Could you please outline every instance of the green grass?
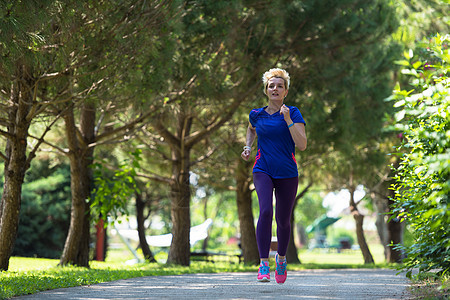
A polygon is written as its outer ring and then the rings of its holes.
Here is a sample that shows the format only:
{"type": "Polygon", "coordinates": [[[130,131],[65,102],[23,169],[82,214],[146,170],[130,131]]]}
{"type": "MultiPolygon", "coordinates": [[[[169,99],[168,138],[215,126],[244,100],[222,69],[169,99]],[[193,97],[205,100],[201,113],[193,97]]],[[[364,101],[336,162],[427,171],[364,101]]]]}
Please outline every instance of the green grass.
{"type": "Polygon", "coordinates": [[[413,296],[417,299],[450,299],[450,275],[446,274],[439,276],[436,273],[430,272],[428,273],[414,275],[412,279],[412,283],[410,287],[410,291],[413,296]]]}
{"type": "Polygon", "coordinates": [[[216,263],[198,262],[192,263],[190,267],[176,266],[169,266],[157,263],[144,263],[133,265],[103,262],[91,262],[91,268],[67,267],[62,268],[57,266],[58,260],[13,257],[11,260],[11,267],[9,271],[0,273],[0,299],[10,298],[14,296],[30,294],[46,290],[60,288],[94,284],[104,282],[145,276],[174,275],[192,273],[240,272],[254,270],[255,266],[245,266],[242,264],[232,264],[225,262],[216,263]]]}
{"type": "MultiPolygon", "coordinates": [[[[346,266],[353,265],[364,265],[364,260],[362,254],[360,250],[344,250],[339,253],[335,250],[320,249],[316,249],[312,251],[306,250],[301,250],[299,253],[299,257],[302,263],[307,264],[332,265],[342,265],[346,266]]],[[[384,264],[385,260],[384,255],[384,249],[382,245],[375,244],[370,246],[370,250],[376,264],[380,265],[384,264]]]]}
{"type": "MultiPolygon", "coordinates": [[[[11,257],[9,271],[0,273],[0,299],[8,298],[21,295],[31,294],[41,291],[59,288],[86,285],[116,280],[146,276],[174,275],[192,273],[246,272],[255,272],[256,267],[225,261],[211,262],[193,261],[189,267],[177,266],[170,266],[160,263],[144,263],[132,265],[128,265],[124,262],[133,258],[128,252],[119,249],[109,251],[107,261],[103,262],[92,261],[90,264],[91,268],[66,267],[62,268],[57,266],[59,260],[16,257],[11,257]]],[[[371,266],[364,265],[360,251],[350,251],[343,253],[328,253],[320,250],[308,251],[301,251],[299,255],[302,262],[300,265],[288,264],[288,270],[335,268],[348,268],[387,267],[379,256],[382,255],[382,246],[381,251],[376,248],[371,249],[376,262],[382,263],[371,266]]],[[[164,260],[164,253],[159,253],[157,259],[164,260]]],[[[224,257],[217,257],[218,261],[224,257]]]]}

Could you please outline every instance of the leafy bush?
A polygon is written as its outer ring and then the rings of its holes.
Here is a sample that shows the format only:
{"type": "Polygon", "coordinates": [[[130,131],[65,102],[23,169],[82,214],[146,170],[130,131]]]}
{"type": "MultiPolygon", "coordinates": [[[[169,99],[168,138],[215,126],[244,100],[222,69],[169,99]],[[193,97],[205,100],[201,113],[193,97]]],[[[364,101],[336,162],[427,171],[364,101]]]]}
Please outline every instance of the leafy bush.
{"type": "Polygon", "coordinates": [[[128,216],[129,214],[127,207],[129,204],[129,199],[139,190],[136,184],[135,178],[136,174],[136,169],[140,169],[139,161],[143,159],[140,156],[142,152],[139,148],[134,151],[129,153],[134,159],[127,159],[123,162],[119,164],[116,170],[112,171],[105,167],[108,163],[102,160],[90,166],[94,171],[94,175],[95,187],[91,201],[90,207],[92,216],[91,221],[96,224],[100,217],[112,217],[113,220],[117,220],[119,216],[123,215],[128,216]]]}
{"type": "Polygon", "coordinates": [[[401,72],[412,77],[410,84],[415,88],[410,91],[402,90],[397,86],[393,97],[396,101],[394,106],[400,108],[396,116],[398,122],[397,128],[402,130],[404,141],[400,151],[404,153],[397,171],[396,183],[393,187],[395,191],[395,204],[394,215],[409,223],[412,229],[415,241],[410,247],[402,247],[407,255],[403,269],[419,268],[420,273],[433,269],[439,269],[444,273],[450,269],[450,238],[449,229],[450,213],[448,209],[450,189],[450,151],[449,147],[450,133],[450,113],[449,106],[450,98],[449,87],[450,81],[449,74],[450,52],[448,46],[450,39],[450,35],[442,36],[438,35],[421,43],[415,51],[410,50],[405,53],[405,60],[398,62],[406,68],[401,72]]]}
{"type": "Polygon", "coordinates": [[[51,168],[49,160],[36,160],[27,174],[22,190],[22,201],[18,232],[13,255],[31,257],[33,256],[51,258],[55,258],[59,257],[63,249],[66,236],[69,226],[71,200],[70,181],[70,170],[68,165],[59,165],[51,168]]]}

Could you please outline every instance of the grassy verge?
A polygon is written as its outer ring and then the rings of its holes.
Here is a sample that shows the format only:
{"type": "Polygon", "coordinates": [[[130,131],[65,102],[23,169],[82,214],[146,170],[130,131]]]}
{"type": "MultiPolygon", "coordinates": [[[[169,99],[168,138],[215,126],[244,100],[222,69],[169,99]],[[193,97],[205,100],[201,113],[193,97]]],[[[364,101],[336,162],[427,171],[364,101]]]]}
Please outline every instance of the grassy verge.
{"type": "Polygon", "coordinates": [[[174,275],[191,273],[232,272],[246,271],[254,268],[252,268],[241,265],[233,265],[225,263],[214,263],[196,262],[189,267],[177,266],[168,266],[156,263],[144,263],[131,266],[125,265],[119,266],[107,263],[91,262],[91,268],[67,267],[62,268],[56,266],[57,260],[54,261],[44,260],[50,263],[47,267],[40,259],[20,258],[12,258],[21,264],[38,265],[41,267],[33,270],[11,271],[0,273],[0,299],[9,298],[15,296],[35,293],[41,291],[59,288],[94,284],[104,282],[145,276],[174,275]]]}
{"type": "MultiPolygon", "coordinates": [[[[189,267],[177,266],[170,266],[160,263],[146,263],[127,265],[125,261],[134,258],[121,249],[108,252],[107,262],[101,262],[91,261],[91,268],[67,267],[57,267],[58,260],[49,259],[27,258],[15,257],[11,258],[9,271],[0,273],[0,300],[16,296],[36,293],[41,291],[60,288],[94,284],[104,282],[137,277],[148,276],[177,275],[191,273],[247,272],[256,272],[256,267],[225,261],[219,261],[224,257],[218,257],[216,262],[193,261],[189,267]]],[[[287,265],[289,270],[340,268],[367,268],[388,267],[384,264],[380,264],[368,266],[364,265],[359,251],[351,251],[344,253],[333,253],[318,251],[301,251],[299,256],[303,264],[296,265],[292,264],[287,265]]]]}
{"type": "Polygon", "coordinates": [[[419,274],[413,277],[412,282],[410,289],[411,294],[417,299],[450,299],[450,275],[444,275],[440,277],[434,273],[426,273],[424,274],[419,274]]]}

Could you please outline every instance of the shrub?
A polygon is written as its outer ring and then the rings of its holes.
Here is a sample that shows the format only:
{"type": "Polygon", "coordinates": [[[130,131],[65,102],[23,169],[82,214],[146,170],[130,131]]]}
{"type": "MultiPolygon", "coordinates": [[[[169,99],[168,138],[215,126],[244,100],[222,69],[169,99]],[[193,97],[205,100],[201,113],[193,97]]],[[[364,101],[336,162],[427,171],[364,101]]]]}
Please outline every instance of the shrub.
{"type": "Polygon", "coordinates": [[[449,89],[450,81],[449,74],[450,52],[448,46],[450,35],[442,36],[438,35],[420,44],[416,51],[411,50],[405,53],[406,60],[399,62],[406,67],[401,73],[411,76],[410,84],[415,88],[411,91],[401,90],[398,86],[394,94],[395,104],[400,110],[397,114],[397,128],[403,131],[404,142],[400,149],[403,154],[397,171],[396,184],[392,187],[395,191],[395,204],[394,215],[409,223],[414,235],[414,243],[409,247],[401,247],[407,254],[403,268],[410,270],[417,267],[421,273],[433,269],[439,269],[443,272],[447,272],[450,267],[450,237],[449,230],[450,212],[447,208],[449,204],[450,184],[450,151],[449,147],[450,133],[450,112],[449,108],[450,96],[449,89]]]}

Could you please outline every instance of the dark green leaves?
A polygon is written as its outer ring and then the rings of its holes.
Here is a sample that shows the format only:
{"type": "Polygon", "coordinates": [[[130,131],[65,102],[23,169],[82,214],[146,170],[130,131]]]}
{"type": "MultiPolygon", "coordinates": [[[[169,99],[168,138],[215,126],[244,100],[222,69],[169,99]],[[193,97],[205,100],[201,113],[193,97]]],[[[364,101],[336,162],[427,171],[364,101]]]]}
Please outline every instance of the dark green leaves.
{"type": "Polygon", "coordinates": [[[448,48],[450,41],[450,35],[442,36],[438,35],[423,42],[415,52],[411,50],[404,53],[405,59],[400,64],[406,67],[402,73],[411,76],[411,85],[415,87],[414,91],[407,92],[398,88],[394,91],[395,107],[402,108],[397,114],[397,121],[401,122],[401,127],[404,131],[405,141],[401,148],[406,151],[397,170],[397,183],[394,187],[395,191],[395,205],[394,214],[407,222],[414,229],[415,243],[409,248],[404,248],[407,255],[404,268],[408,269],[417,268],[421,271],[427,271],[431,269],[439,269],[446,273],[450,267],[450,212],[448,208],[450,191],[450,111],[449,107],[450,99],[450,79],[448,75],[450,68],[450,52],[448,48]],[[414,52],[419,53],[417,57],[414,52]]]}

